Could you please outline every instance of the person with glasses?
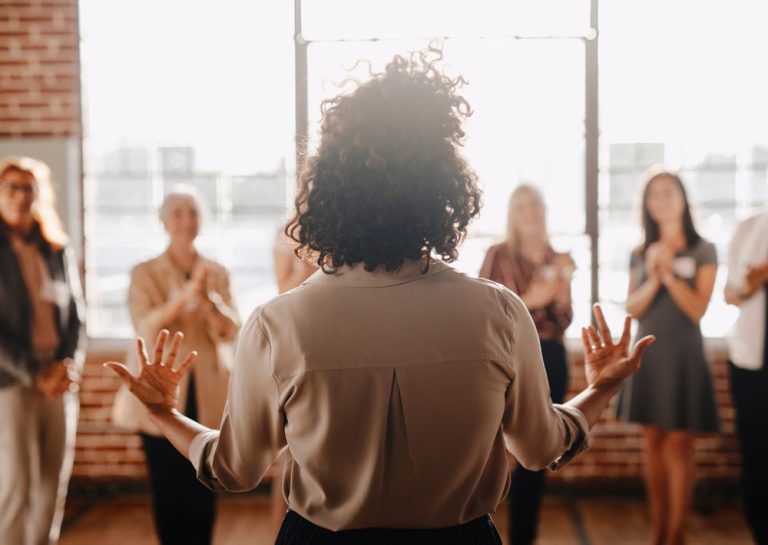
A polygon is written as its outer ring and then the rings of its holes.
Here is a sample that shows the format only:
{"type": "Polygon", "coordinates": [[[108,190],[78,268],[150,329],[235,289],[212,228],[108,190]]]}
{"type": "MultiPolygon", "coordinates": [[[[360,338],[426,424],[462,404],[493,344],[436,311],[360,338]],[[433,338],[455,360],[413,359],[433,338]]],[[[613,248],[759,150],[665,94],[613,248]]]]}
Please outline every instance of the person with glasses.
{"type": "Polygon", "coordinates": [[[460,152],[464,137],[463,122],[472,110],[456,89],[463,80],[450,78],[438,70],[439,50],[396,57],[379,73],[353,91],[325,102],[320,144],[301,174],[295,213],[288,230],[302,255],[310,254],[322,270],[298,287],[256,308],[244,326],[237,347],[227,408],[219,430],[204,426],[178,412],[177,385],[196,355],[180,358],[181,335],[174,336],[166,355],[169,331],[160,332],[151,358],[138,341],[141,369],[136,375],[117,362],[106,362],[149,410],[155,423],[196,469],[198,478],[214,489],[243,491],[255,488],[278,455],[289,452],[284,488],[289,507],[276,541],[279,545],[355,544],[498,545],[502,542],[489,515],[507,495],[509,480],[508,450],[529,469],[559,468],[585,448],[589,430],[625,378],[637,368],[648,337],[629,350],[629,321],[616,345],[598,307],[599,330],[583,330],[589,388],[565,405],[552,405],[536,327],[520,298],[496,282],[467,276],[451,267],[470,220],[480,212],[480,194],[476,176],[460,152]]]}
{"type": "Polygon", "coordinates": [[[0,544],[45,545],[58,542],[68,484],[74,457],[74,446],[79,406],[77,388],[84,359],[83,344],[84,337],[82,300],[78,270],[54,204],[54,195],[48,165],[28,157],[11,156],[0,162],[0,330],[0,544]]]}

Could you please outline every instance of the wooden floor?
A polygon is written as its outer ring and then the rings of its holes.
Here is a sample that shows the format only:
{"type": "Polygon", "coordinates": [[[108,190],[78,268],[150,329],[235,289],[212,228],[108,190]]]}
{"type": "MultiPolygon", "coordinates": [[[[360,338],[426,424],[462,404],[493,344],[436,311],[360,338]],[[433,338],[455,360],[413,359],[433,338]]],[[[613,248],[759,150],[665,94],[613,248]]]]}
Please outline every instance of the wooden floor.
{"type": "MultiPolygon", "coordinates": [[[[553,496],[545,498],[538,545],[647,545],[649,524],[642,498],[611,498],[601,497],[572,499],[562,496],[553,496]]],[[[70,504],[60,545],[110,545],[114,544],[157,545],[152,526],[149,498],[141,495],[129,495],[95,502],[73,499],[70,504]]],[[[222,498],[220,503],[214,545],[268,545],[273,543],[268,526],[268,497],[261,495],[222,498]]],[[[693,513],[688,530],[688,543],[692,545],[747,545],[752,543],[739,507],[735,505],[724,505],[707,514],[693,513]]],[[[504,538],[506,530],[506,512],[503,506],[493,518],[504,538]]]]}

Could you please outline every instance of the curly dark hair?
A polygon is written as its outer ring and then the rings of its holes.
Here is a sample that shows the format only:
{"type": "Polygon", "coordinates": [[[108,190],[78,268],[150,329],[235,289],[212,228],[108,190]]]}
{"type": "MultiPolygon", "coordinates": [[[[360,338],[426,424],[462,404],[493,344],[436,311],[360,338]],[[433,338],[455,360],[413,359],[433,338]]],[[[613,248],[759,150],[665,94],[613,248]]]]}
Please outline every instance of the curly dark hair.
{"type": "Polygon", "coordinates": [[[456,90],[467,82],[462,78],[448,78],[435,66],[442,58],[441,50],[432,47],[426,51],[414,52],[407,57],[395,56],[385,69],[351,93],[325,101],[322,106],[321,140],[316,153],[307,159],[300,175],[294,215],[284,231],[298,243],[297,255],[311,254],[326,273],[342,266],[363,262],[366,271],[372,271],[380,267],[388,271],[398,270],[406,260],[424,260],[424,272],[432,255],[450,263],[458,257],[457,247],[465,236],[468,222],[481,211],[481,195],[476,175],[459,152],[464,140],[463,121],[473,113],[468,103],[456,90]]]}

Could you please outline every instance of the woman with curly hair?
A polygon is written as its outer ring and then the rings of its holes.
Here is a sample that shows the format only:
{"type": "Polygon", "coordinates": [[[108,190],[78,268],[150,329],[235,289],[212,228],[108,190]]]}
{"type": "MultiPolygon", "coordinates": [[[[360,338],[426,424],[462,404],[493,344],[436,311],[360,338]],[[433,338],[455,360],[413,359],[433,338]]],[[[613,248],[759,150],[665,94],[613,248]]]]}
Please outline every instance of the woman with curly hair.
{"type": "Polygon", "coordinates": [[[598,309],[599,330],[584,329],[589,389],[566,405],[551,404],[535,326],[521,300],[500,284],[463,275],[447,264],[455,259],[469,222],[481,209],[476,177],[460,153],[469,105],[456,91],[461,82],[444,76],[424,52],[407,58],[398,57],[353,92],[325,103],[320,146],[302,172],[295,216],[287,230],[297,242],[299,252],[309,252],[321,268],[302,285],[256,309],[244,327],[238,346],[226,413],[219,430],[208,429],[178,413],[175,385],[195,354],[175,365],[182,335],[176,334],[166,357],[164,350],[170,333],[161,332],[151,361],[140,342],[141,374],[136,378],[117,362],[108,363],[151,412],[157,425],[196,468],[200,479],[213,488],[240,492],[254,488],[277,455],[287,449],[290,455],[283,483],[288,506],[277,544],[501,544],[489,515],[505,497],[509,484],[508,448],[527,468],[560,467],[585,447],[588,430],[625,378],[637,368],[646,338],[629,353],[629,330],[616,345],[598,309]]]}

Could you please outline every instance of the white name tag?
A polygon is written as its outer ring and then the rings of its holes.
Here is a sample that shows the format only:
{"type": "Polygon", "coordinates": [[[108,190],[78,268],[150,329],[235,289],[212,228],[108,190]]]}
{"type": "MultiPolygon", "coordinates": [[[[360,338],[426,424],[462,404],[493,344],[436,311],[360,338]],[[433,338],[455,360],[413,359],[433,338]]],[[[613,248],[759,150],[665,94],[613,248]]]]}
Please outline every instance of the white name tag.
{"type": "Polygon", "coordinates": [[[66,307],[70,301],[71,293],[68,284],[65,282],[57,280],[47,280],[42,287],[40,295],[42,300],[53,304],[59,307],[66,307]]]}
{"type": "Polygon", "coordinates": [[[675,258],[673,265],[674,272],[679,278],[688,279],[694,278],[696,273],[696,263],[695,258],[688,256],[675,258]]]}

